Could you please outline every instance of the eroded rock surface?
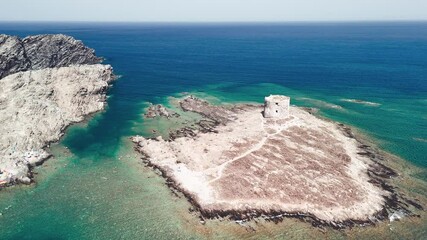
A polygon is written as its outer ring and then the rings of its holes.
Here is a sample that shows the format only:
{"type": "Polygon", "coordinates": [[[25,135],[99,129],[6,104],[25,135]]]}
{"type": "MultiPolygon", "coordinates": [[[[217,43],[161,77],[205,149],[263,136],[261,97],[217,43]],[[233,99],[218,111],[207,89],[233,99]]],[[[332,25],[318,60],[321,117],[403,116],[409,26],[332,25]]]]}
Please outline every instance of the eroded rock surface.
{"type": "Polygon", "coordinates": [[[6,76],[20,71],[35,70],[47,68],[62,67],[71,65],[94,64],[99,63],[103,60],[95,56],[94,50],[87,47],[80,41],[68,36],[62,34],[46,35],[41,35],[31,36],[21,39],[15,36],[10,36],[2,34],[0,36],[0,79],[6,76]]]}
{"type": "Polygon", "coordinates": [[[164,107],[163,105],[159,104],[154,105],[150,103],[150,105],[147,109],[145,114],[144,115],[145,118],[165,117],[168,118],[175,117],[179,117],[179,114],[175,112],[164,107]]]}
{"type": "Polygon", "coordinates": [[[59,140],[65,127],[74,122],[82,121],[86,115],[103,109],[105,104],[105,94],[109,82],[113,80],[112,67],[98,64],[66,67],[22,72],[10,75],[1,80],[0,93],[0,148],[0,179],[4,184],[14,182],[29,182],[28,174],[29,166],[34,166],[50,155],[44,150],[48,143],[59,140]]]}
{"type": "Polygon", "coordinates": [[[0,35],[0,79],[10,74],[18,72],[27,70],[31,68],[31,64],[27,56],[21,39],[15,36],[0,35]]]}

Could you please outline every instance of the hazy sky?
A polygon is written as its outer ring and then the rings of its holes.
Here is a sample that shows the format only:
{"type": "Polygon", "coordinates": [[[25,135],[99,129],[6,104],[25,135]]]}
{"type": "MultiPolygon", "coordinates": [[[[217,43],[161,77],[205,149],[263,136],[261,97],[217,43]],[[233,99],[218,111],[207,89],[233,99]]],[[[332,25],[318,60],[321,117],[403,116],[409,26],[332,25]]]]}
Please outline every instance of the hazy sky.
{"type": "Polygon", "coordinates": [[[362,21],[385,20],[427,20],[427,0],[0,0],[0,21],[116,21],[148,21],[153,22],[165,21],[169,22],[178,21],[196,22],[239,21],[362,21]]]}

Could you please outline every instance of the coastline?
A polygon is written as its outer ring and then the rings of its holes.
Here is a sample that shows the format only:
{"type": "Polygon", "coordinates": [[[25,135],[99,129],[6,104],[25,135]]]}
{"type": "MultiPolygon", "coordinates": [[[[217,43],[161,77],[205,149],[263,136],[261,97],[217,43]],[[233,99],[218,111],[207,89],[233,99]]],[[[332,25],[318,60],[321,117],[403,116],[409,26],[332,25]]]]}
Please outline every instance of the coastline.
{"type": "Polygon", "coordinates": [[[106,94],[111,82],[116,79],[111,66],[101,64],[103,59],[95,56],[95,51],[87,47],[80,41],[64,34],[50,34],[29,36],[24,38],[0,34],[0,50],[3,59],[0,65],[0,81],[3,85],[0,89],[1,134],[0,141],[0,188],[20,183],[29,184],[34,181],[31,169],[47,160],[51,155],[47,150],[51,143],[59,141],[70,124],[83,121],[87,115],[104,109],[106,102],[106,94]]]}
{"type": "MultiPolygon", "coordinates": [[[[29,170],[28,174],[32,177],[30,177],[31,181],[29,184],[31,184],[36,183],[34,168],[41,166],[45,163],[51,158],[55,157],[55,155],[51,153],[50,149],[53,144],[59,144],[66,136],[68,129],[76,125],[77,124],[86,124],[90,122],[97,114],[101,114],[106,111],[107,105],[107,99],[105,99],[103,103],[105,107],[103,109],[93,112],[89,113],[86,115],[84,115],[82,120],[80,121],[73,122],[67,125],[61,130],[61,134],[58,139],[59,140],[49,141],[43,149],[44,150],[50,155],[48,157],[39,161],[35,164],[29,166],[29,170]]],[[[114,77],[113,81],[119,80],[120,76],[114,75],[114,77]]],[[[11,184],[8,186],[4,186],[3,188],[6,187],[10,187],[16,185],[20,183],[14,183],[16,184],[11,184]]],[[[110,83],[108,87],[112,88],[114,83],[110,83]]],[[[0,186],[0,191],[2,187],[3,186],[0,186]]],[[[109,91],[107,90],[106,94],[109,91]]]]}
{"type": "MultiPolygon", "coordinates": [[[[49,159],[53,155],[48,151],[51,144],[59,142],[64,135],[68,127],[76,123],[82,122],[88,119],[95,114],[105,109],[107,102],[106,94],[111,85],[117,78],[112,71],[112,67],[108,65],[82,65],[72,67],[76,73],[82,71],[92,71],[96,74],[86,73],[85,80],[88,88],[93,87],[92,93],[85,93],[82,99],[77,101],[68,108],[62,108],[61,117],[72,113],[70,117],[64,117],[58,121],[56,126],[46,130],[46,134],[34,139],[29,137],[20,141],[24,143],[29,141],[32,147],[29,154],[25,151],[25,156],[29,155],[28,164],[20,165],[15,169],[9,165],[13,158],[19,158],[20,148],[15,152],[9,154],[11,159],[8,165],[8,161],[3,159],[2,172],[7,174],[5,180],[0,181],[0,189],[22,183],[25,184],[30,184],[34,182],[33,168],[42,164],[49,159]],[[98,72],[103,76],[97,76],[98,72]],[[87,96],[88,100],[83,100],[87,96]],[[76,110],[71,109],[76,108],[76,110]]],[[[64,72],[69,71],[69,66],[56,69],[48,69],[31,71],[30,75],[37,76],[38,73],[43,74],[47,71],[52,72],[52,76],[56,76],[56,72],[64,72]]],[[[65,93],[73,95],[77,93],[72,91],[65,93]]],[[[27,72],[22,73],[18,73],[18,75],[23,75],[27,72]]],[[[8,77],[1,80],[5,82],[8,77]]],[[[48,114],[45,119],[50,119],[48,114]]],[[[24,144],[22,149],[27,148],[24,144]]],[[[66,77],[62,79],[62,81],[66,80],[66,77]]],[[[47,100],[49,105],[51,100],[47,100]]],[[[74,81],[78,82],[77,77],[74,81]]],[[[37,129],[36,124],[33,128],[37,129]]],[[[10,78],[15,77],[12,74],[10,78]]]]}
{"type": "MultiPolygon", "coordinates": [[[[354,128],[319,115],[315,109],[301,107],[303,110],[319,119],[332,123],[347,137],[355,140],[357,143],[358,154],[368,158],[371,162],[367,171],[369,178],[368,182],[388,193],[384,195],[384,203],[381,210],[378,211],[369,218],[365,220],[350,218],[340,221],[329,221],[316,217],[315,214],[301,211],[279,211],[272,209],[269,210],[252,208],[247,210],[229,210],[207,209],[200,205],[196,195],[183,187],[181,183],[174,178],[173,174],[162,166],[150,160],[150,156],[136,145],[134,149],[141,154],[141,161],[148,167],[158,171],[165,180],[167,185],[173,192],[177,191],[183,194],[193,207],[190,212],[194,211],[199,213],[200,222],[204,224],[207,219],[222,219],[227,218],[236,222],[244,222],[254,220],[260,218],[277,223],[282,221],[286,218],[296,218],[320,228],[326,227],[330,227],[334,229],[340,229],[351,228],[355,226],[369,226],[377,224],[378,222],[398,220],[403,217],[420,217],[420,215],[413,212],[423,211],[423,205],[417,200],[413,200],[398,192],[390,181],[400,175],[394,170],[387,166],[388,162],[393,160],[394,156],[380,149],[371,142],[366,140],[365,137],[354,128]]],[[[197,136],[194,127],[185,127],[171,133],[169,141],[173,141],[177,138],[185,136],[189,136],[193,137],[197,136]]],[[[216,128],[221,122],[215,121],[208,123],[202,119],[196,123],[202,133],[216,132],[216,128]]],[[[156,142],[160,139],[150,138],[156,142]]],[[[138,139],[132,138],[136,144],[138,139]]]]}
{"type": "Polygon", "coordinates": [[[425,29],[416,24],[403,27],[398,24],[379,24],[375,27],[362,24],[347,27],[331,26],[327,28],[311,24],[304,26],[249,26],[230,28],[223,26],[208,28],[202,26],[185,28],[130,25],[119,28],[113,24],[96,25],[83,23],[33,24],[1,24],[4,33],[23,37],[31,34],[64,33],[78,38],[91,47],[123,76],[109,91],[107,109],[69,127],[59,143],[51,144],[48,152],[54,155],[40,166],[33,168],[34,181],[31,185],[20,184],[0,191],[0,239],[22,239],[26,238],[47,239],[141,239],[325,239],[424,239],[427,234],[427,211],[416,212],[422,216],[383,221],[371,226],[335,230],[331,227],[319,228],[296,218],[286,218],[278,224],[258,218],[243,223],[222,219],[206,220],[204,224],[200,224],[199,211],[189,212],[194,208],[182,194],[167,187],[159,172],[144,166],[129,137],[138,134],[148,138],[160,134],[167,140],[166,129],[181,128],[185,121],[193,122],[196,117],[191,115],[184,119],[144,119],[142,114],[147,102],[168,106],[166,96],[174,96],[187,91],[205,99],[203,95],[212,95],[212,103],[261,103],[265,93],[285,93],[296,99],[300,97],[315,99],[341,106],[343,110],[307,100],[293,101],[296,106],[318,107],[318,114],[352,127],[358,137],[367,137],[366,142],[398,157],[389,156],[385,164],[400,174],[389,180],[396,190],[411,199],[418,198],[423,207],[427,206],[427,172],[426,166],[427,144],[419,139],[427,139],[425,127],[427,100],[423,92],[426,86],[423,78],[427,69],[419,66],[427,60],[419,50],[426,48],[425,29]],[[377,107],[342,101],[340,99],[357,99],[382,104],[377,107]],[[189,42],[180,30],[184,31],[195,40],[189,42]],[[360,58],[367,55],[374,58],[360,58]]]}

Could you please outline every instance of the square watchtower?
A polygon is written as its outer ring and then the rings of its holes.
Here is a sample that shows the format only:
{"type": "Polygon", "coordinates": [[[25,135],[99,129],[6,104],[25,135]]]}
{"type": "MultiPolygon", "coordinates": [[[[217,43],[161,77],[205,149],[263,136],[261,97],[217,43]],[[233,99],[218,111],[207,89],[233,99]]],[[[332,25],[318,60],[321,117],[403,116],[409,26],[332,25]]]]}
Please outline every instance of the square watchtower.
{"type": "Polygon", "coordinates": [[[269,95],[271,96],[265,97],[264,110],[264,117],[267,118],[285,118],[289,116],[290,97],[281,95],[269,95]]]}

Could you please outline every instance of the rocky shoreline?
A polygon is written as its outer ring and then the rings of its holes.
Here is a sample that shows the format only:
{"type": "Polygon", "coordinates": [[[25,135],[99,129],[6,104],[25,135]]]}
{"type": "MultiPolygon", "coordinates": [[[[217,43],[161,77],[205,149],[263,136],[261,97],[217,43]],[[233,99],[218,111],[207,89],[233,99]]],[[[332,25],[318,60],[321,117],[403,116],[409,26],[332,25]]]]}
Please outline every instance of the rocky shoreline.
{"type": "Polygon", "coordinates": [[[151,103],[149,103],[149,107],[146,109],[146,113],[144,115],[145,118],[165,117],[168,118],[177,117],[181,116],[179,114],[167,109],[162,105],[160,104],[154,105],[151,103]]]}
{"type": "Polygon", "coordinates": [[[0,188],[20,183],[28,184],[33,181],[32,169],[36,166],[41,164],[51,156],[48,150],[51,143],[56,142],[61,138],[65,130],[70,124],[83,121],[88,115],[104,109],[106,102],[106,93],[112,81],[116,79],[111,66],[98,64],[103,60],[94,55],[94,50],[84,46],[82,42],[65,35],[42,35],[32,36],[22,39],[12,36],[0,35],[0,51],[1,55],[0,78],[0,130],[3,134],[0,138],[0,188]]]}
{"type": "MultiPolygon", "coordinates": [[[[424,211],[423,207],[417,200],[408,198],[399,192],[389,181],[398,176],[397,172],[385,165],[387,155],[382,153],[381,151],[371,146],[360,137],[352,131],[351,127],[325,119],[324,120],[334,123],[344,135],[357,141],[358,154],[369,158],[371,162],[367,171],[370,180],[368,181],[389,194],[383,194],[384,203],[382,208],[366,220],[348,218],[342,221],[328,221],[317,217],[313,214],[307,212],[279,211],[272,209],[268,210],[252,208],[245,210],[232,210],[206,209],[201,205],[194,194],[183,187],[165,167],[158,164],[145,152],[137,144],[134,149],[142,155],[141,159],[145,165],[158,171],[162,177],[166,179],[167,186],[173,191],[177,191],[183,194],[193,207],[188,210],[191,212],[198,212],[202,224],[208,219],[221,219],[226,218],[238,222],[242,222],[255,220],[260,218],[277,223],[282,221],[286,218],[295,218],[308,223],[318,228],[330,227],[334,229],[343,229],[358,226],[371,226],[383,221],[391,221],[398,220],[403,217],[420,217],[415,211],[424,211]]],[[[218,126],[226,124],[229,119],[217,116],[219,111],[231,111],[219,115],[234,118],[232,113],[236,113],[247,107],[258,107],[253,105],[240,105],[227,109],[210,105],[205,101],[200,99],[194,98],[190,106],[185,103],[187,98],[180,102],[181,108],[185,111],[191,111],[199,113],[206,118],[197,122],[195,127],[185,127],[171,132],[167,141],[171,142],[183,137],[188,137],[196,139],[200,133],[216,133],[218,126]]],[[[316,109],[303,109],[312,115],[316,109]]],[[[138,139],[133,138],[134,143],[138,143],[138,139]]],[[[152,139],[158,142],[162,138],[152,139]]]]}

